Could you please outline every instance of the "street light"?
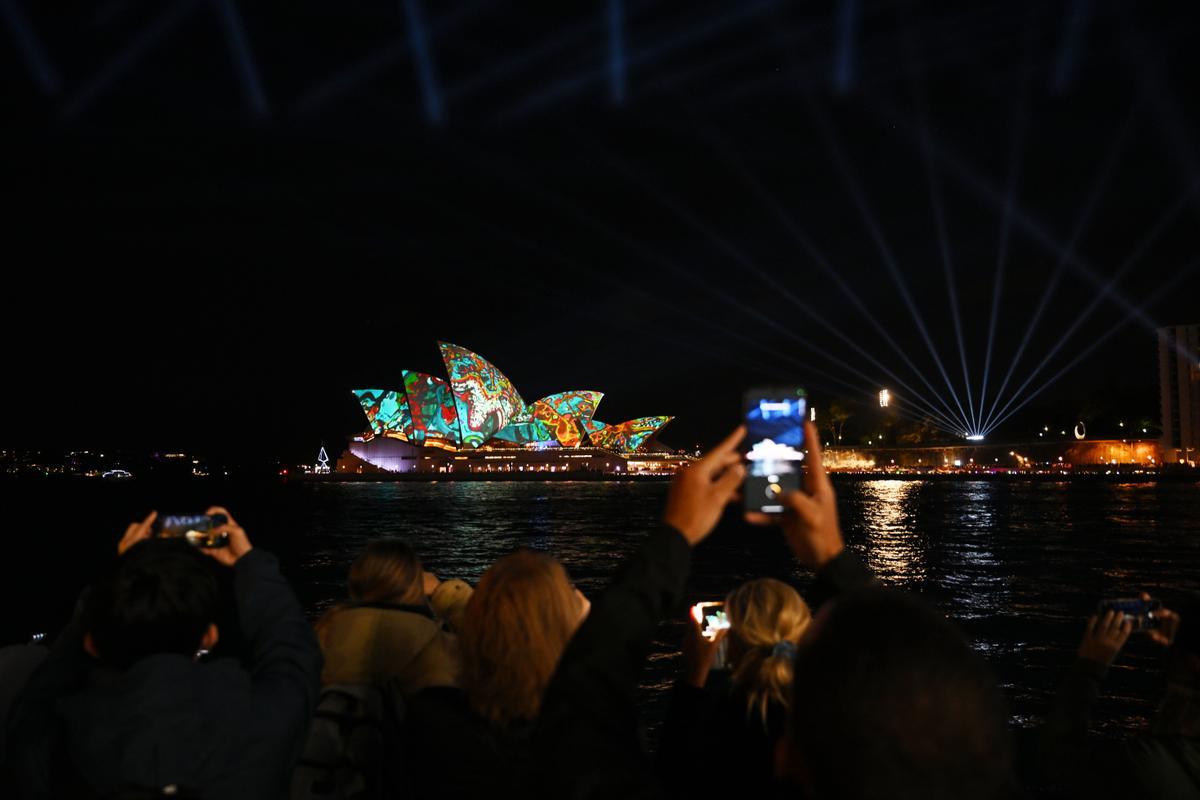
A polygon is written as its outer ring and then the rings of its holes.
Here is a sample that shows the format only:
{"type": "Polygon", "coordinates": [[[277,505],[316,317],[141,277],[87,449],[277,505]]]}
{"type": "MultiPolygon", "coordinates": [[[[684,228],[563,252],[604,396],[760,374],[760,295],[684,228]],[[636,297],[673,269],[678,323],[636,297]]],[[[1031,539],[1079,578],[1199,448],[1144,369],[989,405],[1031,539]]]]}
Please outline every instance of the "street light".
{"type": "Polygon", "coordinates": [[[888,408],[890,401],[890,393],[888,389],[884,388],[879,391],[879,404],[881,408],[888,408]]]}

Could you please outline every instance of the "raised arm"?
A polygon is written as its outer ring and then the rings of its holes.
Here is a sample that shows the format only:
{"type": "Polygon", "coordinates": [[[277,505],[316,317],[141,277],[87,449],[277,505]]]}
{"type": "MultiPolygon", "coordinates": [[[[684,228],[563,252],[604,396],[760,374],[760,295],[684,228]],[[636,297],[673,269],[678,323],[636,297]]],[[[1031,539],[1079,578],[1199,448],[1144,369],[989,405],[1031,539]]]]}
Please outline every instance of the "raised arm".
{"type": "Polygon", "coordinates": [[[205,552],[233,568],[235,599],[241,626],[249,651],[247,667],[252,676],[256,721],[265,730],[262,741],[279,743],[281,764],[292,763],[297,755],[315,706],[323,658],[312,629],[305,618],[300,604],[281,572],[274,556],[251,545],[245,532],[225,509],[213,506],[206,513],[225,515],[229,522],[217,530],[228,535],[228,546],[205,552]]]}
{"type": "Polygon", "coordinates": [[[679,472],[671,486],[662,525],[625,563],[610,586],[593,605],[590,614],[569,645],[546,692],[534,741],[546,797],[632,797],[647,793],[653,785],[651,762],[641,743],[636,705],[637,676],[657,624],[680,602],[690,561],[690,548],[708,536],[727,504],[737,495],[744,473],[736,447],[745,432],[739,428],[703,459],[679,472]]]}

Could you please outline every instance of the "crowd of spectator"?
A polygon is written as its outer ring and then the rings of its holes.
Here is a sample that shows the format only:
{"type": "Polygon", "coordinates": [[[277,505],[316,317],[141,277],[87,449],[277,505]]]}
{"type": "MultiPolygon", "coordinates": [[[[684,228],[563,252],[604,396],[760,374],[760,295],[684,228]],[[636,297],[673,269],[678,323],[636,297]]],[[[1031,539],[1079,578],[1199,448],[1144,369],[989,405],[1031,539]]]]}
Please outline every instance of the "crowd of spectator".
{"type": "Polygon", "coordinates": [[[1159,610],[1147,635],[1165,648],[1167,684],[1150,729],[1132,740],[1100,740],[1088,734],[1102,678],[1132,633],[1130,621],[1116,611],[1089,619],[1079,652],[1030,747],[1015,747],[1005,702],[992,670],[957,627],[920,597],[878,584],[843,544],[834,492],[814,443],[802,490],[786,495],[783,516],[746,515],[751,524],[779,526],[796,560],[816,575],[804,596],[787,583],[763,577],[732,588],[724,599],[725,627],[710,629],[698,609],[681,610],[692,550],[709,535],[743,483],[739,430],[674,478],[661,521],[591,602],[574,587],[564,566],[549,554],[522,548],[496,561],[472,587],[461,580],[439,581],[405,543],[392,539],[370,543],[349,567],[347,597],[311,625],[273,557],[255,546],[227,509],[213,507],[226,546],[204,549],[154,534],[154,515],[130,525],[117,546],[117,565],[84,592],[71,622],[53,643],[9,646],[0,657],[0,797],[402,798],[509,797],[587,798],[754,797],[839,798],[1200,797],[1200,613],[1190,605],[1159,610]],[[681,667],[656,747],[648,747],[636,691],[657,625],[676,613],[686,617],[681,667]]]}

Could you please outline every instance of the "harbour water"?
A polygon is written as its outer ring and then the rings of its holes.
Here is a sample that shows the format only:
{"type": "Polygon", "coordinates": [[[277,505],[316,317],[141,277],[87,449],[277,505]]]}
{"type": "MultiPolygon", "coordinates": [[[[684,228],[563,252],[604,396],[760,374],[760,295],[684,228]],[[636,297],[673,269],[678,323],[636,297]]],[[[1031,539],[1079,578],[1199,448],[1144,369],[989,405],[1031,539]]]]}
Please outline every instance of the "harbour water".
{"type": "MultiPolygon", "coordinates": [[[[619,561],[658,523],[666,483],[602,482],[506,483],[293,483],[235,484],[199,481],[155,485],[141,482],[113,483],[34,482],[10,495],[19,525],[8,536],[25,537],[29,556],[5,558],[0,575],[5,604],[4,643],[63,624],[80,587],[107,561],[127,521],[153,507],[168,511],[200,511],[212,501],[228,506],[257,544],[278,554],[304,605],[314,618],[342,595],[346,567],[363,544],[377,536],[405,537],[439,576],[475,581],[493,560],[519,546],[548,550],[562,560],[576,584],[589,596],[600,592],[619,561]]],[[[1075,482],[918,481],[838,481],[840,515],[849,544],[883,582],[922,594],[960,624],[997,671],[1008,695],[1014,724],[1032,725],[1045,708],[1061,670],[1069,664],[1086,616],[1099,599],[1148,591],[1165,598],[1200,589],[1200,485],[1186,482],[1126,484],[1075,482]]],[[[695,553],[687,600],[716,599],[746,579],[766,575],[791,581],[803,591],[812,577],[794,563],[776,530],[746,527],[732,514],[695,553]]],[[[1160,679],[1158,652],[1150,642],[1134,637],[1109,679],[1098,720],[1113,733],[1141,726],[1152,709],[1160,679]]],[[[676,670],[681,620],[668,620],[659,628],[643,679],[646,718],[653,728],[676,670]]]]}

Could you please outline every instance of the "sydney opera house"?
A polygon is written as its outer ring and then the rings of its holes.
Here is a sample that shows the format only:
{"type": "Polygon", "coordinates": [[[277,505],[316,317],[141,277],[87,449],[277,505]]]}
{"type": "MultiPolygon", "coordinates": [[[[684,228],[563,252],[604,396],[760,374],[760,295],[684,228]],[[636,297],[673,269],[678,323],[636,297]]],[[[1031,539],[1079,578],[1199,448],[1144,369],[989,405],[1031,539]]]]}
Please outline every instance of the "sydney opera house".
{"type": "Polygon", "coordinates": [[[615,473],[671,471],[681,460],[656,441],[657,434],[672,418],[668,416],[647,416],[616,423],[600,422],[594,415],[604,394],[587,389],[558,392],[527,404],[505,375],[482,356],[456,344],[438,343],[448,379],[409,370],[402,370],[403,388],[353,390],[366,416],[369,430],[353,438],[338,464],[338,472],[440,473],[585,471],[615,473]]]}

